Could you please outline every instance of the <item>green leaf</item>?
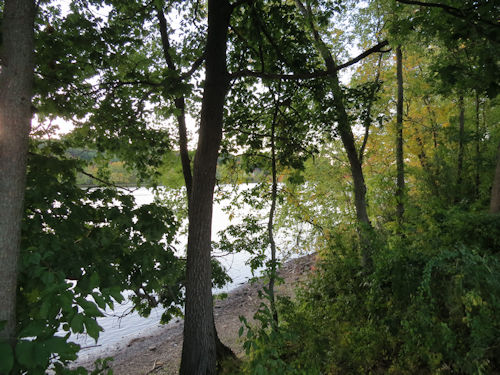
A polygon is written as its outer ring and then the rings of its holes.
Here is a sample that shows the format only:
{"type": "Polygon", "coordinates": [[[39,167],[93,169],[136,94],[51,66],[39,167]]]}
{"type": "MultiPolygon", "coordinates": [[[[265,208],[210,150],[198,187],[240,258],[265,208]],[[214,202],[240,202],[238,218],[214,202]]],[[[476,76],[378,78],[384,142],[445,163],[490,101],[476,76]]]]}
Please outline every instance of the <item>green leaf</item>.
{"type": "Polygon", "coordinates": [[[21,340],[16,346],[15,350],[17,359],[20,364],[29,368],[34,368],[45,365],[48,361],[50,354],[48,350],[44,346],[42,343],[35,341],[21,340]]]}
{"type": "Polygon", "coordinates": [[[11,346],[6,342],[0,342],[0,374],[6,374],[10,373],[14,363],[14,355],[11,346]]]}
{"type": "Polygon", "coordinates": [[[85,325],[87,333],[97,342],[99,336],[99,332],[103,331],[102,327],[99,326],[95,320],[95,319],[90,318],[86,318],[85,321],[85,325]]]}
{"type": "Polygon", "coordinates": [[[84,329],[84,318],[82,314],[75,314],[75,315],[71,322],[71,328],[74,333],[83,333],[84,329]]]}
{"type": "Polygon", "coordinates": [[[120,303],[124,301],[124,297],[122,296],[120,288],[116,287],[112,287],[107,289],[107,292],[114,298],[116,302],[120,303]]]}
{"type": "Polygon", "coordinates": [[[83,298],[79,298],[78,300],[78,304],[82,307],[85,313],[85,315],[88,315],[94,317],[99,317],[103,316],[103,313],[99,310],[97,306],[94,302],[88,301],[83,298]]]}
{"type": "Polygon", "coordinates": [[[77,348],[75,348],[74,344],[66,341],[66,338],[62,337],[57,337],[55,336],[50,338],[44,343],[46,348],[48,352],[52,353],[56,353],[66,358],[70,358],[74,357],[76,360],[76,352],[77,348]]]}
{"type": "Polygon", "coordinates": [[[27,324],[22,330],[19,334],[19,337],[35,337],[41,335],[45,330],[46,329],[46,325],[44,321],[40,320],[34,320],[27,324]]]}
{"type": "Polygon", "coordinates": [[[89,288],[92,289],[93,289],[99,286],[99,276],[97,272],[94,272],[91,276],[89,282],[89,288]]]}
{"type": "Polygon", "coordinates": [[[98,293],[94,292],[93,291],[92,296],[95,302],[98,306],[99,308],[104,309],[106,308],[106,303],[105,299],[98,293]]]}
{"type": "Polygon", "coordinates": [[[69,292],[62,292],[60,296],[60,301],[61,307],[63,310],[63,311],[67,312],[71,311],[73,306],[72,307],[73,301],[72,297],[73,295],[69,292]]]}

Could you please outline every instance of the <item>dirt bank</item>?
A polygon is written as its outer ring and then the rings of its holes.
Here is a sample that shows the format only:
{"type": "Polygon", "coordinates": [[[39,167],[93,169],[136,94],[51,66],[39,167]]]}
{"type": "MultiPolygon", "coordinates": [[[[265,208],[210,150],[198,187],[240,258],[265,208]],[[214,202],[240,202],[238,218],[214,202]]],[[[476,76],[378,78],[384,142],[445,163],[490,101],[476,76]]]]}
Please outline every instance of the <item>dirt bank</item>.
{"type": "MultiPolygon", "coordinates": [[[[110,356],[114,358],[111,364],[114,374],[120,375],[171,374],[177,374],[181,356],[183,324],[182,319],[168,325],[158,328],[155,332],[148,336],[133,339],[114,352],[101,353],[103,357],[110,356]]],[[[250,321],[259,306],[261,301],[258,296],[258,292],[262,287],[261,283],[247,283],[231,291],[225,300],[217,300],[214,307],[217,330],[220,338],[227,345],[240,357],[243,352],[241,342],[238,336],[238,331],[241,325],[239,316],[245,316],[250,321]]],[[[307,274],[314,262],[315,255],[308,255],[288,261],[280,268],[280,276],[286,281],[277,287],[277,294],[292,296],[295,287],[307,274]]],[[[91,368],[94,358],[79,364],[91,368]]]]}

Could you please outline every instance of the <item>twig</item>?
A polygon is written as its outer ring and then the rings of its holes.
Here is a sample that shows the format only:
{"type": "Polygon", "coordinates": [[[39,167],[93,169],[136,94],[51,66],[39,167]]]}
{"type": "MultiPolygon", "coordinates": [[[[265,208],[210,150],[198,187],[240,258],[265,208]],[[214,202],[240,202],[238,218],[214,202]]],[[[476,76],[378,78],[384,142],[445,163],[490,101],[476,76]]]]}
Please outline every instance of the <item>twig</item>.
{"type": "Polygon", "coordinates": [[[100,347],[103,345],[99,344],[95,344],[97,345],[93,345],[82,347],[79,349],[82,350],[98,347],[100,347]]]}

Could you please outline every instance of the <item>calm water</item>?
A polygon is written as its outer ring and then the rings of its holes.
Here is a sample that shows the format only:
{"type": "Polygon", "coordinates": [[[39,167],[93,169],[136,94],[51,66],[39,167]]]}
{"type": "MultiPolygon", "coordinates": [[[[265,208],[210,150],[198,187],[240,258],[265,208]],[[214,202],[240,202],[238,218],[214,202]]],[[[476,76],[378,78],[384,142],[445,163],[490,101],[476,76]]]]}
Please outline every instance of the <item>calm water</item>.
{"type": "MultiPolygon", "coordinates": [[[[83,348],[79,356],[81,360],[92,357],[99,353],[108,351],[126,344],[134,338],[150,334],[158,328],[163,309],[159,308],[153,310],[148,318],[141,317],[135,312],[131,312],[132,306],[131,302],[126,301],[120,305],[116,304],[114,311],[106,311],[106,315],[98,320],[99,325],[104,329],[99,338],[97,346],[93,339],[85,335],[77,335],[73,337],[74,341],[80,344],[83,348]]],[[[216,254],[219,260],[226,270],[233,281],[220,290],[214,290],[214,293],[228,292],[252,277],[251,269],[245,262],[250,258],[246,252],[234,254],[216,254]]],[[[226,199],[214,204],[212,232],[212,240],[218,240],[217,232],[224,229],[229,225],[239,223],[238,213],[245,213],[252,208],[244,205],[230,220],[228,214],[222,209],[231,203],[226,199]]],[[[151,203],[155,197],[146,187],[135,190],[133,194],[138,205],[151,203]]],[[[181,237],[179,250],[185,247],[187,240],[181,237]]],[[[243,185],[239,189],[248,189],[252,185],[243,185]]]]}

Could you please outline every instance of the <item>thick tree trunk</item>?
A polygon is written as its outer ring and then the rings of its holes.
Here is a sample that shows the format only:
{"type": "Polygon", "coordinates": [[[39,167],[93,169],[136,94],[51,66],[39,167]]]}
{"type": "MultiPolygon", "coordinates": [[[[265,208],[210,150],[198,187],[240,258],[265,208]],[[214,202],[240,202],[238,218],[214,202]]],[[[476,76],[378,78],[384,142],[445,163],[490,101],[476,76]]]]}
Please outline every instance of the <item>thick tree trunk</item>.
{"type": "Polygon", "coordinates": [[[497,155],[497,161],[493,184],[491,192],[490,207],[490,212],[495,214],[500,212],[500,143],[499,145],[497,155]]]}
{"type": "Polygon", "coordinates": [[[0,339],[7,339],[13,344],[15,338],[16,314],[17,268],[20,250],[20,237],[25,185],[26,165],[31,116],[31,104],[34,61],[34,20],[35,8],[33,0],[6,0],[4,4],[2,53],[0,59],[1,64],[0,69],[0,302],[0,321],[7,321],[6,328],[0,332],[0,339]]]}
{"type": "Polygon", "coordinates": [[[403,144],[403,93],[403,82],[402,59],[402,55],[401,46],[398,46],[396,50],[397,70],[397,108],[396,131],[396,153],[397,175],[397,184],[396,195],[397,205],[396,216],[399,228],[401,225],[403,220],[404,210],[404,192],[405,188],[404,169],[403,144]]]}
{"type": "MultiPolygon", "coordinates": [[[[191,162],[189,156],[186,124],[185,111],[185,100],[184,96],[179,96],[174,100],[174,104],[179,113],[176,116],[178,124],[179,140],[179,150],[186,191],[188,206],[188,212],[189,214],[192,188],[192,177],[191,162]]],[[[165,60],[169,69],[180,74],[172,58],[170,50],[170,44],[167,27],[168,27],[166,18],[162,9],[158,7],[156,9],[161,37],[163,53],[165,60]]],[[[235,353],[219,339],[214,320],[213,322],[213,329],[216,342],[216,354],[217,362],[221,362],[226,358],[230,357],[236,359],[235,353]]]]}
{"type": "Polygon", "coordinates": [[[211,230],[214,187],[218,153],[222,135],[223,108],[228,86],[228,77],[226,63],[226,52],[227,34],[231,9],[227,0],[208,0],[208,29],[206,51],[206,75],[202,105],[198,145],[194,163],[193,178],[189,214],[189,231],[188,235],[184,337],[180,374],[185,375],[203,375],[216,373],[216,342],[214,326],[212,294],[211,289],[211,230]]]}

